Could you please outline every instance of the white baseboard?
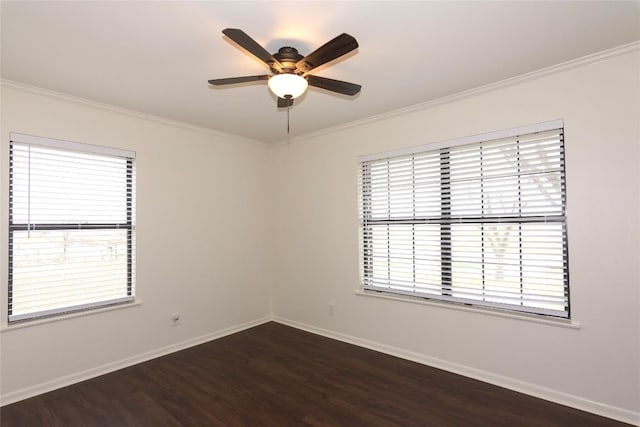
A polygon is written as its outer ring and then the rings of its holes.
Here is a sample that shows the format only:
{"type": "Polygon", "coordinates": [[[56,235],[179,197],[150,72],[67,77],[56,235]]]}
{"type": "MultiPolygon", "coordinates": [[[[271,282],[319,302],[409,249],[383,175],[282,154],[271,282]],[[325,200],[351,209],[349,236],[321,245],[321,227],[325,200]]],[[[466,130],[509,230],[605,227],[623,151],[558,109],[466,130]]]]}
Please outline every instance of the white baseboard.
{"type": "Polygon", "coordinates": [[[397,357],[440,369],[495,385],[563,405],[635,425],[640,425],[640,413],[589,400],[584,398],[530,383],[517,380],[467,366],[409,351],[399,348],[321,328],[276,316],[271,320],[302,330],[366,348],[397,357]]]}
{"type": "Polygon", "coordinates": [[[517,380],[481,370],[372,341],[371,341],[276,316],[257,319],[164,347],[50,381],[0,395],[0,406],[6,405],[51,391],[159,357],[223,337],[268,322],[272,320],[292,327],[394,356],[475,379],[546,400],[631,424],[640,426],[640,413],[608,405],[530,383],[517,380]]]}
{"type": "Polygon", "coordinates": [[[271,321],[271,317],[265,317],[223,329],[204,335],[150,351],[100,366],[25,388],[4,394],[0,394],[0,406],[6,405],[45,393],[121,369],[156,358],[210,341],[271,321]]]}

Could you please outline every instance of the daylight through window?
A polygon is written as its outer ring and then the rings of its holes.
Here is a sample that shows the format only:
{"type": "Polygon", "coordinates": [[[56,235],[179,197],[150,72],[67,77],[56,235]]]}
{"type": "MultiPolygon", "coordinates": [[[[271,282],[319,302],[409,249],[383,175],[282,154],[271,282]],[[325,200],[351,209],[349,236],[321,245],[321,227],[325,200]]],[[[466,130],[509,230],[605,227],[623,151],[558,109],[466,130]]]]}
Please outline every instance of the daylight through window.
{"type": "Polygon", "coordinates": [[[569,304],[563,121],[554,121],[526,127],[389,153],[360,157],[360,234],[362,286],[364,290],[398,294],[568,318],[569,304]]]}
{"type": "Polygon", "coordinates": [[[10,147],[9,250],[9,290],[8,307],[9,321],[16,321],[114,304],[133,300],[134,290],[135,173],[133,152],[12,133],[10,147]]]}

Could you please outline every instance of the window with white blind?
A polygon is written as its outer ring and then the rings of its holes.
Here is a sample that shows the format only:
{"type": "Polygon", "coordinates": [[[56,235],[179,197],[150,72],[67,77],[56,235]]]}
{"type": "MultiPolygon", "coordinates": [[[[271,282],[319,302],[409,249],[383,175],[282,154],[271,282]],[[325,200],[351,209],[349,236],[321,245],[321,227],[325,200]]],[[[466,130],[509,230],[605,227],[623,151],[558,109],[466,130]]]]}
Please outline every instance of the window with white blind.
{"type": "Polygon", "coordinates": [[[8,322],[42,317],[133,301],[134,297],[135,215],[135,185],[134,152],[14,133],[10,137],[9,226],[8,322]]]}
{"type": "Polygon", "coordinates": [[[363,290],[405,295],[565,318],[569,318],[569,300],[563,121],[554,121],[520,128],[360,158],[360,223],[361,277],[363,290]]]}

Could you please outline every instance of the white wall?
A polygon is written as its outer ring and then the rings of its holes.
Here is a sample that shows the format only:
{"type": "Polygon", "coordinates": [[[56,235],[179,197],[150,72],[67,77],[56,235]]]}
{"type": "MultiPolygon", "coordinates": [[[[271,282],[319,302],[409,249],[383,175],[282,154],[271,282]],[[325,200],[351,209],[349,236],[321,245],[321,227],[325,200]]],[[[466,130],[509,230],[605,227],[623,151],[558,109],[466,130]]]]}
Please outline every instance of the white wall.
{"type": "Polygon", "coordinates": [[[371,346],[614,417],[640,423],[640,170],[640,53],[636,51],[549,74],[422,109],[318,135],[278,146],[275,155],[275,221],[276,255],[274,305],[276,319],[331,336],[371,346]],[[565,129],[571,304],[573,322],[581,324],[580,330],[436,306],[407,303],[354,294],[359,287],[357,199],[357,156],[391,149],[441,141],[555,119],[564,119],[565,129]],[[335,304],[335,315],[331,316],[327,304],[335,304]]]}
{"type": "Polygon", "coordinates": [[[128,114],[18,88],[14,85],[3,85],[1,96],[0,174],[2,178],[0,244],[2,253],[0,294],[2,311],[0,386],[4,403],[71,382],[251,325],[269,319],[271,294],[270,269],[270,192],[271,150],[262,143],[240,140],[213,133],[141,118],[128,114]],[[137,154],[137,269],[136,294],[142,305],[22,328],[6,327],[7,261],[8,140],[11,131],[35,135],[134,150],[137,154]],[[168,314],[180,311],[180,324],[173,327],[168,314]]]}

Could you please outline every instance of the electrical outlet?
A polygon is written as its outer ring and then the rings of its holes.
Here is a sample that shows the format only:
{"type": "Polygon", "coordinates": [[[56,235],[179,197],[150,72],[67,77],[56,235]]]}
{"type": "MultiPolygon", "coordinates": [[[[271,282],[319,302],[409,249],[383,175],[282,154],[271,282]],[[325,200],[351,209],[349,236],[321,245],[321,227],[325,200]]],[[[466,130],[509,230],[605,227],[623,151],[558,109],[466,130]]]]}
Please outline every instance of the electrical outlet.
{"type": "Polygon", "coordinates": [[[333,316],[334,314],[335,316],[335,304],[330,303],[329,306],[329,315],[333,316]]]}
{"type": "Polygon", "coordinates": [[[177,311],[176,313],[171,314],[171,319],[174,325],[179,323],[180,319],[180,315],[177,311]]]}

